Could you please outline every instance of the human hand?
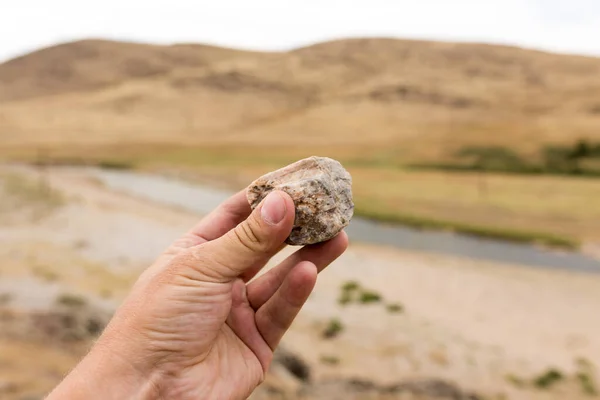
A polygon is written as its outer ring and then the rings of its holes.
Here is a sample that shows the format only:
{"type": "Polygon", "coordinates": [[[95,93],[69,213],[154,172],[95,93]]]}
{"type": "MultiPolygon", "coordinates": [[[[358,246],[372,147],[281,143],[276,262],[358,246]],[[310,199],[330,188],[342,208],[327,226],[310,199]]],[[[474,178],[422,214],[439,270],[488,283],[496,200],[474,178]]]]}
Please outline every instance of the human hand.
{"type": "Polygon", "coordinates": [[[90,353],[51,395],[48,399],[131,399],[246,399],[262,381],[271,362],[274,350],[314,288],[318,273],[344,252],[347,246],[347,236],[343,232],[329,242],[304,247],[258,278],[249,282],[282,247],[292,228],[295,214],[293,200],[284,192],[272,192],[252,213],[242,191],[224,203],[168,249],[141,277],[90,353]]]}

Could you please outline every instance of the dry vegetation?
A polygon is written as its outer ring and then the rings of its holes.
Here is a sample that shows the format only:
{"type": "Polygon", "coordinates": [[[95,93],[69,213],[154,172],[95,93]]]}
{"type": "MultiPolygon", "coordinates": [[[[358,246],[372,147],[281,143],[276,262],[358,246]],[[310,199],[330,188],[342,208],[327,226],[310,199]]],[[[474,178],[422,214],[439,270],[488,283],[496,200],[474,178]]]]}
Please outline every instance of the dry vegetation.
{"type": "Polygon", "coordinates": [[[535,157],[544,145],[572,143],[583,138],[593,141],[600,140],[600,59],[552,54],[500,46],[377,39],[356,39],[330,42],[282,53],[256,53],[197,45],[157,46],[94,40],[69,43],[37,52],[0,65],[0,158],[30,160],[39,158],[122,167],[183,168],[204,176],[222,178],[239,186],[260,173],[302,156],[316,154],[337,157],[350,167],[355,177],[358,211],[365,215],[412,224],[571,247],[581,240],[595,240],[600,229],[600,210],[592,202],[600,190],[599,181],[548,177],[540,178],[412,171],[403,169],[406,164],[444,161],[466,146],[504,146],[524,157],[535,157]]]}
{"type": "MultiPolygon", "coordinates": [[[[543,270],[364,246],[354,243],[345,255],[320,276],[319,285],[285,340],[296,362],[277,360],[265,383],[252,399],[382,399],[481,399],[508,398],[516,400],[589,399],[598,397],[600,377],[597,368],[600,345],[595,334],[598,330],[599,278],[593,274],[543,270]],[[306,372],[298,374],[298,358],[306,372]]],[[[138,275],[168,243],[198,218],[194,215],[156,203],[147,203],[100,186],[91,172],[80,169],[51,168],[44,173],[31,167],[0,167],[0,173],[13,182],[0,198],[20,197],[19,207],[12,208],[13,225],[0,224],[0,380],[0,398],[10,400],[39,399],[52,388],[88,349],[120,301],[124,298],[138,275]],[[51,206],[44,217],[32,222],[26,211],[31,207],[54,202],[55,195],[62,199],[58,206],[51,206]],[[45,181],[42,196],[35,188],[45,181]]],[[[223,170],[240,171],[239,165],[231,162],[222,164],[223,170]]],[[[274,265],[295,249],[287,249],[269,264],[274,265]]],[[[243,173],[253,174],[265,165],[258,165],[243,173]]],[[[243,174],[231,174],[242,180],[243,174]]]]}
{"type": "Polygon", "coordinates": [[[48,184],[44,179],[35,180],[12,173],[0,171],[0,223],[4,225],[10,224],[18,214],[22,218],[24,213],[31,220],[35,221],[47,215],[53,210],[63,204],[64,200],[63,196],[51,187],[48,184]]]}

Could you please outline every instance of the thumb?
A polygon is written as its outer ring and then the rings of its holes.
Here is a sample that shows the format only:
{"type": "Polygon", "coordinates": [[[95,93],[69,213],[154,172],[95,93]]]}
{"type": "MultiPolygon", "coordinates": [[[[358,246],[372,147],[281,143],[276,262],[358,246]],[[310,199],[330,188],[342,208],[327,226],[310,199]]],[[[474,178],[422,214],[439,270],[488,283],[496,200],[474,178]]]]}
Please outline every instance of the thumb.
{"type": "Polygon", "coordinates": [[[219,278],[233,279],[247,272],[254,274],[258,269],[263,267],[266,262],[279,251],[292,230],[295,217],[295,207],[292,199],[287,193],[280,191],[273,191],[264,199],[248,218],[223,236],[202,245],[202,251],[211,264],[210,268],[217,274],[219,278]]]}

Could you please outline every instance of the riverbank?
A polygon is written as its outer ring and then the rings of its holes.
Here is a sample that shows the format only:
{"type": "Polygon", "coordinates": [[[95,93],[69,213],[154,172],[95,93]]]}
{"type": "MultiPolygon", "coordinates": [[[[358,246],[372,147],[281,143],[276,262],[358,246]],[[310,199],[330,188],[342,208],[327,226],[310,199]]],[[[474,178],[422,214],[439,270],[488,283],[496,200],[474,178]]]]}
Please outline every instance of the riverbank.
{"type": "MultiPolygon", "coordinates": [[[[367,243],[394,247],[403,250],[412,250],[456,256],[507,263],[516,263],[542,267],[592,272],[600,273],[600,261],[579,252],[551,251],[547,248],[491,239],[484,239],[458,233],[416,229],[389,224],[383,224],[364,219],[355,215],[351,224],[346,228],[351,240],[367,243]]],[[[132,171],[114,170],[104,170],[96,168],[90,168],[85,171],[96,178],[109,188],[147,200],[178,207],[200,213],[207,213],[235,192],[223,188],[215,189],[175,176],[150,174],[132,171]],[[203,201],[197,202],[200,197],[203,201]]]]}
{"type": "MultiPolygon", "coordinates": [[[[348,148],[341,149],[322,147],[322,153],[338,159],[349,169],[354,178],[354,191],[358,215],[378,220],[424,229],[460,232],[480,237],[488,237],[523,243],[531,243],[566,249],[580,248],[589,243],[600,243],[600,205],[590,199],[600,197],[600,180],[568,176],[523,176],[495,173],[427,171],[406,169],[402,163],[402,158],[394,156],[389,150],[348,148]]],[[[224,146],[187,147],[139,145],[125,145],[120,147],[85,149],[46,149],[37,151],[12,149],[0,151],[2,158],[32,162],[100,165],[107,168],[163,172],[167,170],[194,181],[204,183],[217,183],[233,188],[243,187],[260,175],[313,153],[314,149],[270,147],[240,148],[224,146]]]]}
{"type": "MultiPolygon", "coordinates": [[[[485,398],[504,398],[519,400],[590,399],[579,377],[582,360],[588,360],[594,369],[585,376],[595,384],[600,381],[594,360],[600,360],[600,321],[596,317],[600,302],[600,275],[541,269],[352,243],[349,251],[321,275],[316,290],[286,338],[285,345],[308,362],[315,385],[334,379],[358,378],[386,385],[406,380],[439,379],[456,384],[485,398]],[[555,369],[562,377],[542,388],[538,380],[555,369]]],[[[78,343],[38,337],[39,325],[14,325],[8,314],[57,312],[56,307],[76,307],[78,313],[91,312],[96,320],[119,304],[140,272],[173,240],[199,217],[176,206],[125,195],[122,191],[107,189],[96,176],[82,169],[47,170],[43,176],[31,168],[1,169],[0,178],[3,184],[7,176],[17,177],[21,185],[4,187],[0,207],[0,290],[3,327],[0,334],[0,391],[3,381],[12,392],[0,392],[5,399],[19,399],[26,395],[41,395],[62,377],[85,351],[78,343]]],[[[195,202],[210,210],[216,198],[195,198],[195,202]]],[[[271,265],[294,249],[286,249],[271,265]]],[[[166,201],[170,191],[163,190],[166,201]]]]}

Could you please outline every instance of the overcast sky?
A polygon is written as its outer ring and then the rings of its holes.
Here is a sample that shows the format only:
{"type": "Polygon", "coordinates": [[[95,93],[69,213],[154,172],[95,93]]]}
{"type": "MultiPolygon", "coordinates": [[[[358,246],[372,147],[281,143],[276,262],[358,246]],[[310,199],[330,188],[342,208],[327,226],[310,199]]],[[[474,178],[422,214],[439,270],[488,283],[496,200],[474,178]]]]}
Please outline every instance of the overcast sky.
{"type": "Polygon", "coordinates": [[[199,42],[251,49],[276,50],[287,49],[320,41],[344,37],[377,36],[504,43],[562,52],[600,55],[600,0],[209,0],[100,0],[96,1],[68,0],[0,0],[0,61],[55,43],[90,37],[128,40],[157,43],[199,42]]]}

